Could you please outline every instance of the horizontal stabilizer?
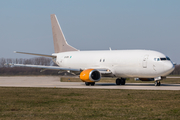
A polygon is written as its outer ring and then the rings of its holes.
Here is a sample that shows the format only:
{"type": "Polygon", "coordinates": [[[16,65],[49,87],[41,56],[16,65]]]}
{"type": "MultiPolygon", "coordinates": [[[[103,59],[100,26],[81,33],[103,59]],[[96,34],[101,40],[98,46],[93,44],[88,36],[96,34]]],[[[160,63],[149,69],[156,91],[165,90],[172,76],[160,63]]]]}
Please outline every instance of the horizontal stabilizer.
{"type": "Polygon", "coordinates": [[[26,54],[39,56],[46,57],[56,58],[56,56],[50,55],[40,54],[32,53],[20,52],[14,51],[14,53],[26,54]]]}

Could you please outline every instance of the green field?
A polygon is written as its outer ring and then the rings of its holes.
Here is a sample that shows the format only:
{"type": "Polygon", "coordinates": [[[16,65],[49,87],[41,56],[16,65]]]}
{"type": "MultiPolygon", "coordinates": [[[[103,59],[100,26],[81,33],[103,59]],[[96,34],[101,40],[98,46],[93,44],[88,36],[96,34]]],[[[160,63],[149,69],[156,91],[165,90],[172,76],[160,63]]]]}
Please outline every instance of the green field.
{"type": "Polygon", "coordinates": [[[176,120],[180,119],[180,91],[164,91],[132,90],[112,90],[90,89],[68,89],[46,88],[6,88],[0,87],[0,119],[12,120],[13,119],[27,119],[25,120],[32,119],[52,120],[59,119],[82,119],[80,120],[89,119],[102,119],[100,120],[109,119],[141,119],[168,120],[172,119],[176,120]]]}

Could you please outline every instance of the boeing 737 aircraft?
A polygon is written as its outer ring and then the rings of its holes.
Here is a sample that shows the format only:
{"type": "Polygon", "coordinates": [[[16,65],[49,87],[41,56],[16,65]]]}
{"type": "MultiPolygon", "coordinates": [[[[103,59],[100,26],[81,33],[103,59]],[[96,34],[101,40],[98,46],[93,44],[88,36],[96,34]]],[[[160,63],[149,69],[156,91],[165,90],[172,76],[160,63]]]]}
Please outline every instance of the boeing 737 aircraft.
{"type": "Polygon", "coordinates": [[[10,64],[13,66],[18,66],[29,67],[40,68],[44,70],[49,69],[53,70],[64,71],[75,74],[75,75],[79,75],[80,79],[87,85],[93,86],[96,82],[100,81],[101,77],[113,77],[117,78],[115,83],[118,85],[125,85],[126,78],[134,78],[138,80],[147,81],[155,81],[155,86],[160,86],[160,81],[164,78],[174,70],[174,66],[169,57],[159,52],[150,50],[114,50],[92,51],[81,51],[71,46],[67,43],[60,26],[56,17],[56,15],[52,14],[51,17],[52,31],[53,35],[54,47],[55,52],[51,55],[37,54],[33,53],[19,52],[14,53],[18,53],[34,55],[47,57],[51,57],[58,66],[46,66],[38,65],[16,64],[10,64]]]}

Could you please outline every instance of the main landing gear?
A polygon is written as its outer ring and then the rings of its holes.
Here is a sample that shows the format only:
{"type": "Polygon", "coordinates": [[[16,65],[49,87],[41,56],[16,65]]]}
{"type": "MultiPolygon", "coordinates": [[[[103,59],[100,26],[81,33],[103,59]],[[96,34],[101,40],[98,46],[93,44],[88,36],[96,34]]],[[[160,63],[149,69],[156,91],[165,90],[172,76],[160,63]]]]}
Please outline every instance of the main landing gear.
{"type": "Polygon", "coordinates": [[[85,85],[88,86],[90,85],[93,86],[95,85],[95,82],[85,82],[85,85]]]}
{"type": "Polygon", "coordinates": [[[126,79],[124,78],[120,78],[122,79],[117,78],[116,81],[116,85],[125,85],[125,83],[126,79]]]}
{"type": "Polygon", "coordinates": [[[155,86],[160,86],[161,85],[160,81],[155,81],[155,86]]]}

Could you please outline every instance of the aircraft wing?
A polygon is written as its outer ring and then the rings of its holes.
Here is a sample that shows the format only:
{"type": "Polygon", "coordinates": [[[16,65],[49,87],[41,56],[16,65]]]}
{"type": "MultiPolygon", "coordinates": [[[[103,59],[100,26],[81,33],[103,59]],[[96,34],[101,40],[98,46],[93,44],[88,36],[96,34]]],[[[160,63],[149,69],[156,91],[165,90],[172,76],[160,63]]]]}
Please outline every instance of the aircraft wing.
{"type": "Polygon", "coordinates": [[[94,69],[98,70],[101,74],[112,74],[112,71],[106,68],[94,67],[90,67],[92,68],[87,68],[82,70],[90,69],[94,69]]]}
{"type": "Polygon", "coordinates": [[[102,74],[112,74],[112,73],[109,69],[103,68],[97,68],[99,69],[95,69],[97,70],[102,74]]]}
{"type": "MultiPolygon", "coordinates": [[[[67,71],[80,72],[84,70],[80,68],[79,69],[69,68],[64,68],[57,66],[50,66],[36,65],[21,64],[11,64],[11,63],[8,65],[13,66],[25,67],[38,68],[42,69],[57,70],[67,71]]],[[[108,69],[106,68],[93,67],[93,68],[90,69],[95,69],[99,71],[103,76],[103,74],[105,75],[109,75],[113,73],[108,69]]],[[[39,56],[46,57],[56,58],[58,56],[52,55],[48,55],[42,54],[32,53],[22,52],[14,51],[14,53],[17,53],[26,54],[39,56]]],[[[87,68],[85,69],[89,69],[91,68],[87,68]]]]}
{"type": "Polygon", "coordinates": [[[9,65],[13,67],[16,66],[21,67],[25,67],[38,68],[44,69],[55,70],[69,71],[72,71],[77,72],[81,71],[81,69],[67,68],[56,66],[48,66],[40,65],[36,65],[22,64],[14,64],[10,63],[9,65]]]}
{"type": "MultiPolygon", "coordinates": [[[[51,66],[37,65],[23,64],[17,64],[9,63],[8,65],[12,67],[27,67],[36,68],[40,68],[41,70],[41,72],[47,70],[53,70],[66,71],[74,73],[78,73],[77,74],[83,71],[83,69],[79,68],[67,68],[56,66],[51,66]]],[[[107,76],[111,76],[112,74],[112,73],[109,69],[103,68],[92,68],[98,70],[104,77],[104,75],[107,76]]]]}

